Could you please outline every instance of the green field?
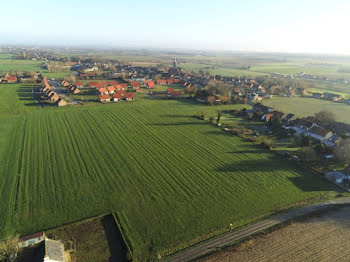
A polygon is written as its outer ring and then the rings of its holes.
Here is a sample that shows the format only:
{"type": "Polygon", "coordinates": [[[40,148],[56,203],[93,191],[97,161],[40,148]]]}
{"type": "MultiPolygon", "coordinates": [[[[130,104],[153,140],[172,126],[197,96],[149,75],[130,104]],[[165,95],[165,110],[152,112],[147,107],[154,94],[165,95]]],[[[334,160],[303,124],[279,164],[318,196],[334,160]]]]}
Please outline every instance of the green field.
{"type": "Polygon", "coordinates": [[[40,71],[40,65],[44,62],[42,61],[22,60],[12,60],[12,55],[5,53],[0,53],[0,72],[8,72],[12,70],[17,71],[25,72],[26,71],[40,71]]]}
{"type": "Polygon", "coordinates": [[[337,121],[338,121],[350,124],[350,120],[349,116],[350,112],[350,105],[325,100],[317,99],[309,97],[281,97],[275,96],[271,99],[263,100],[263,104],[281,111],[285,113],[294,113],[297,117],[301,117],[312,116],[316,113],[322,110],[326,110],[334,113],[337,121]]]}
{"type": "Polygon", "coordinates": [[[0,236],[4,237],[12,233],[26,234],[113,210],[119,212],[122,224],[132,245],[135,256],[141,253],[152,243],[152,249],[162,255],[170,253],[227,230],[230,223],[238,227],[287,208],[333,197],[336,189],[329,183],[273,154],[235,136],[225,134],[220,129],[192,117],[202,108],[208,113],[221,109],[234,109],[238,106],[209,107],[193,104],[187,98],[180,101],[145,98],[143,94],[138,94],[137,101],[103,105],[94,103],[89,106],[81,106],[61,108],[51,107],[39,108],[31,99],[31,86],[9,85],[0,85],[0,155],[1,159],[0,178],[0,225],[0,236]]]}

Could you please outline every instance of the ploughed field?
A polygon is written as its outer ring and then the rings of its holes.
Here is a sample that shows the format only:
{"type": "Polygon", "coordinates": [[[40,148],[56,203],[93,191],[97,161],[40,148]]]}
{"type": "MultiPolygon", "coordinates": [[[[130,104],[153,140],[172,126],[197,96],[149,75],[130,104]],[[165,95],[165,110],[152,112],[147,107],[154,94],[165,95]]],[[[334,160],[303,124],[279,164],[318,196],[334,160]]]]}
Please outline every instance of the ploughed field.
{"type": "Polygon", "coordinates": [[[144,94],[137,94],[136,101],[111,104],[94,103],[84,106],[70,106],[63,108],[45,106],[41,108],[31,99],[31,86],[11,85],[0,85],[0,199],[0,239],[14,233],[25,234],[53,227],[110,211],[118,212],[125,233],[131,244],[135,258],[144,258],[146,253],[156,256],[163,256],[219,233],[229,230],[229,226],[238,227],[287,208],[333,197],[336,193],[333,185],[271,153],[239,138],[222,132],[219,128],[192,117],[203,108],[208,112],[219,109],[233,109],[239,106],[208,107],[191,103],[187,98],[180,101],[144,97],[144,94]]]}
{"type": "Polygon", "coordinates": [[[299,261],[350,261],[350,252],[348,245],[350,238],[350,208],[346,207],[329,213],[326,213],[299,221],[275,231],[263,236],[259,236],[255,239],[250,240],[236,246],[209,256],[197,261],[206,262],[214,262],[242,261],[240,262],[257,261],[265,262],[280,261],[290,262],[299,261]]]}

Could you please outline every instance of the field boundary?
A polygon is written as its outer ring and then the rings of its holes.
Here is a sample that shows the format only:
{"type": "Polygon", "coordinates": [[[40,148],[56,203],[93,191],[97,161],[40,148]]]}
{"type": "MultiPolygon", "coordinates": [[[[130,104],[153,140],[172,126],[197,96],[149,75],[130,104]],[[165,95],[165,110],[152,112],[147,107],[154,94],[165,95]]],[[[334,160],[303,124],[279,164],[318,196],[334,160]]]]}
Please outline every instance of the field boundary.
{"type": "Polygon", "coordinates": [[[129,254],[132,259],[132,261],[134,261],[133,250],[132,245],[131,245],[129,240],[126,236],[126,234],[125,234],[118,215],[117,212],[111,212],[112,216],[117,226],[122,237],[129,254]]]}
{"type": "Polygon", "coordinates": [[[232,244],[239,241],[246,239],[246,238],[264,231],[297,218],[317,212],[326,210],[330,208],[335,207],[338,205],[350,204],[350,197],[345,198],[326,201],[327,202],[318,203],[296,209],[293,209],[283,214],[277,215],[259,222],[242,228],[237,230],[215,238],[202,243],[198,245],[176,253],[163,261],[167,262],[176,262],[193,261],[193,260],[204,256],[219,250],[232,244]]]}

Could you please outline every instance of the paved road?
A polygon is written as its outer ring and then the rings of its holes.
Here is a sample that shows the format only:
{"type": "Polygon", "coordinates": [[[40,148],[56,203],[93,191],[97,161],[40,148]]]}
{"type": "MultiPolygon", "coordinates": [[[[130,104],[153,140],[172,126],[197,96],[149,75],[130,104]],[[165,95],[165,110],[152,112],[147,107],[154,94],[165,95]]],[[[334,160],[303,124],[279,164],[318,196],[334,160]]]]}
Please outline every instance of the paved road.
{"type": "Polygon", "coordinates": [[[210,240],[199,245],[181,252],[165,260],[165,262],[181,262],[190,261],[194,259],[217,250],[218,248],[222,248],[228,245],[241,239],[270,228],[277,225],[310,213],[317,211],[319,211],[342,204],[350,204],[350,196],[349,198],[345,198],[319,203],[304,207],[292,210],[288,212],[262,221],[252,225],[247,226],[235,231],[214,239],[210,240]]]}

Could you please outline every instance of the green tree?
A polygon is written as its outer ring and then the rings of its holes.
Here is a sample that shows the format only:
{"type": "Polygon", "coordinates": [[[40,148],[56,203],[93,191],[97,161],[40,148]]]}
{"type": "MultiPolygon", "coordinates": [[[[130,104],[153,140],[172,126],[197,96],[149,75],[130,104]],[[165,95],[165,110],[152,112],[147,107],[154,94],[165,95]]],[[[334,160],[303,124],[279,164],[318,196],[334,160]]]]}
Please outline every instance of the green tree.
{"type": "Polygon", "coordinates": [[[318,123],[325,125],[329,125],[335,122],[335,117],[334,113],[326,110],[323,110],[315,114],[315,118],[318,123]]]}
{"type": "Polygon", "coordinates": [[[312,142],[310,137],[305,135],[304,135],[301,140],[300,143],[301,147],[307,147],[311,146],[312,142]]]}

